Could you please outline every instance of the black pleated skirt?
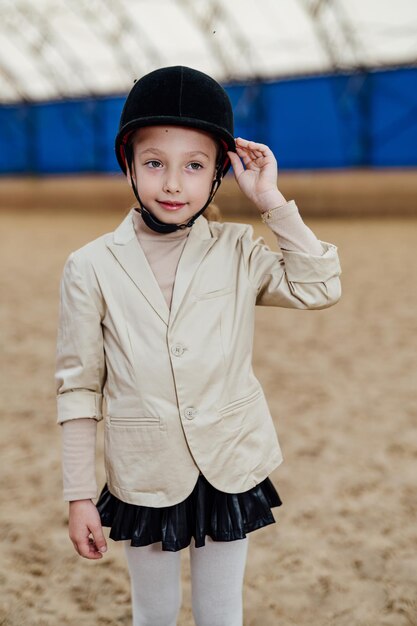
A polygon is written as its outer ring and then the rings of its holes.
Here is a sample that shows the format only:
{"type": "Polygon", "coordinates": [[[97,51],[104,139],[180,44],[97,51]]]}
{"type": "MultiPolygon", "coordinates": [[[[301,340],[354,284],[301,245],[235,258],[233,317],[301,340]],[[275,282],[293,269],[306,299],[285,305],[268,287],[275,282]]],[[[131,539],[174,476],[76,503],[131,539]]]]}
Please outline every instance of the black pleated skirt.
{"type": "Polygon", "coordinates": [[[132,504],[123,502],[109,491],[105,482],[96,504],[103,526],[111,528],[109,537],[115,541],[130,540],[131,546],[142,546],[157,542],[162,542],[162,551],[178,551],[190,545],[193,536],[197,548],[205,545],[205,535],[209,536],[216,541],[230,541],[245,538],[247,533],[275,522],[271,507],[281,506],[282,502],[274,486],[268,477],[254,487],[242,493],[232,494],[221,491],[212,486],[201,472],[192,492],[185,500],[174,505],[159,508],[132,504]]]}

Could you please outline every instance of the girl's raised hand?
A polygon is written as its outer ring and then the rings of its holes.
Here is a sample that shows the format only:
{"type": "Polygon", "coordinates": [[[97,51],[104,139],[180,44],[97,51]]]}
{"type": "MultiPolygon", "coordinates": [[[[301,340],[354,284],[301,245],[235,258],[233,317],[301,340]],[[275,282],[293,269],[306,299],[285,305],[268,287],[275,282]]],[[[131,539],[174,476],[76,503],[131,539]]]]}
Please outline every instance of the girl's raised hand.
{"type": "Polygon", "coordinates": [[[254,202],[261,212],[265,211],[284,204],[286,200],[279,191],[277,185],[278,169],[277,162],[273,153],[268,146],[238,137],[235,142],[237,154],[230,151],[227,153],[231,161],[236,180],[240,188],[247,197],[254,202]]]}

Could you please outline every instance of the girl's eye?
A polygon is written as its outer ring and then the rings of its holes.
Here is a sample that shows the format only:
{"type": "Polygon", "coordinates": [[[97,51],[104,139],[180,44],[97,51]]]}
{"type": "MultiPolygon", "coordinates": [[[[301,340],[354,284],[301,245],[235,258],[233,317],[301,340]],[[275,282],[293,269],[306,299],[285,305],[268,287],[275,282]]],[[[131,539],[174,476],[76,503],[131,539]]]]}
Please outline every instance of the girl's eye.
{"type": "Polygon", "coordinates": [[[146,165],[150,166],[151,169],[155,169],[159,167],[162,164],[158,161],[156,160],[153,160],[146,162],[146,165]]]}
{"type": "Polygon", "coordinates": [[[188,165],[194,170],[198,170],[202,168],[203,167],[200,163],[196,162],[193,162],[188,165]]]}

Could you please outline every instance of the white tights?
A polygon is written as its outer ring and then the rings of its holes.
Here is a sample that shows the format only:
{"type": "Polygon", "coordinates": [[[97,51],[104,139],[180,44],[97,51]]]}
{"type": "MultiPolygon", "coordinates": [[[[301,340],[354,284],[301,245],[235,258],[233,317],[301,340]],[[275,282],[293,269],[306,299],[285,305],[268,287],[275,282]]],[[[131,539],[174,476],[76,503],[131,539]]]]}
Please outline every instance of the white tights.
{"type": "MultiPolygon", "coordinates": [[[[248,537],[228,542],[217,542],[206,536],[206,545],[196,549],[193,538],[189,547],[190,555],[192,611],[197,626],[242,626],[243,620],[242,598],[244,573],[248,547],[248,537]]],[[[181,575],[180,565],[181,551],[174,552],[162,551],[161,542],[139,547],[130,546],[130,541],[123,541],[124,545],[131,582],[133,626],[176,626],[182,600],[181,575]]]]}

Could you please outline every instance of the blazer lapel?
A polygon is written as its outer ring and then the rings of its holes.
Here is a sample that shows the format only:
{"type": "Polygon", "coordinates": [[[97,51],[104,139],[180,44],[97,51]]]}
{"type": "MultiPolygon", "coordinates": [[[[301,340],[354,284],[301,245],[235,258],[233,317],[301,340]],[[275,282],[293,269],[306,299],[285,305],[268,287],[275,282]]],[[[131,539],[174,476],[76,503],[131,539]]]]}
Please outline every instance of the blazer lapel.
{"type": "Polygon", "coordinates": [[[192,226],[180,258],[177,268],[171,304],[170,319],[170,324],[172,324],[181,307],[181,304],[186,294],[193,277],[204,257],[218,238],[213,236],[209,228],[207,219],[201,214],[192,226]]]}
{"type": "Polygon", "coordinates": [[[117,260],[165,324],[168,325],[169,317],[169,309],[146,257],[134,231],[132,216],[132,208],[126,217],[113,233],[113,241],[108,241],[106,244],[117,260]]]}
{"type": "Polygon", "coordinates": [[[178,263],[170,311],[134,230],[131,209],[119,226],[114,230],[112,240],[106,242],[107,246],[137,287],[148,301],[158,315],[167,326],[171,323],[177,314],[188,287],[200,263],[217,238],[212,236],[206,218],[202,215],[197,219],[191,229],[178,263]]]}

